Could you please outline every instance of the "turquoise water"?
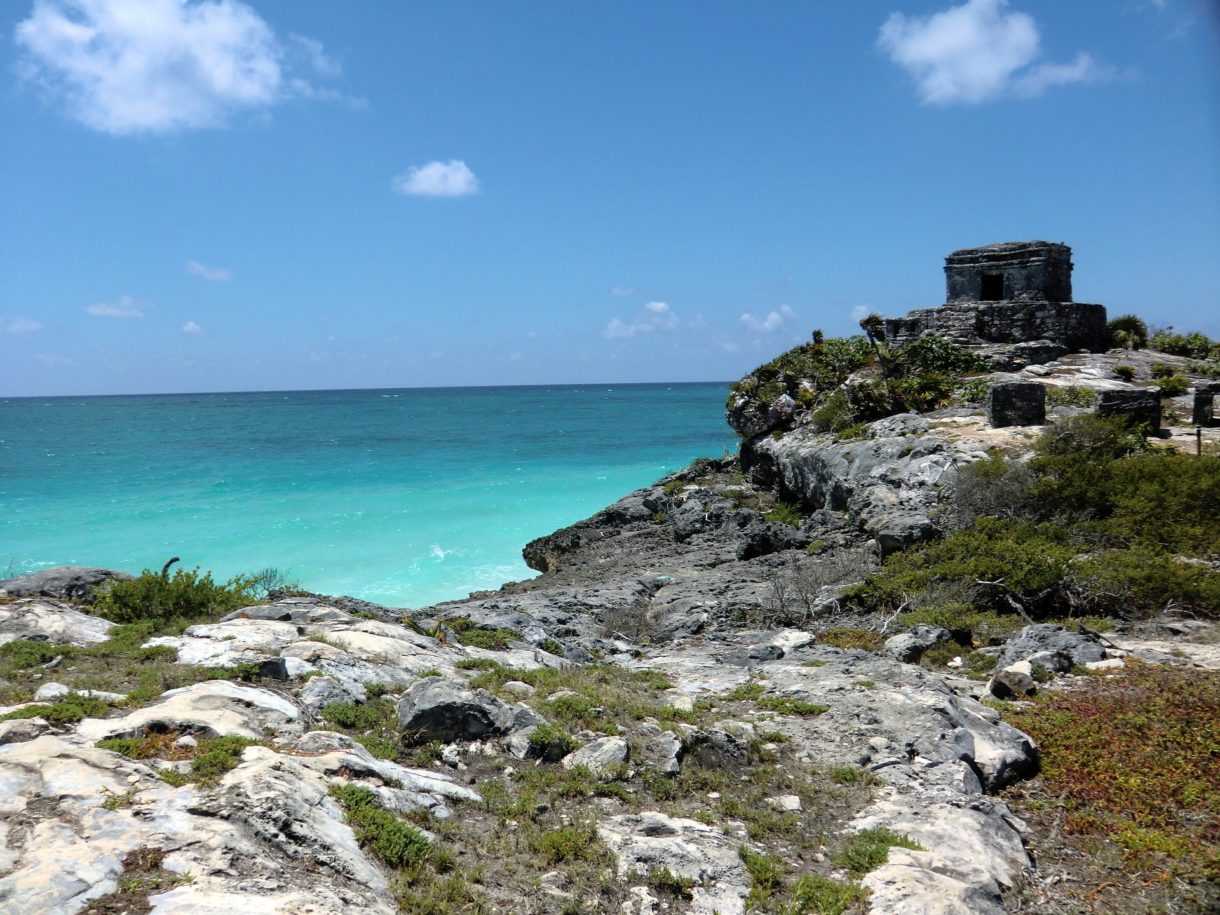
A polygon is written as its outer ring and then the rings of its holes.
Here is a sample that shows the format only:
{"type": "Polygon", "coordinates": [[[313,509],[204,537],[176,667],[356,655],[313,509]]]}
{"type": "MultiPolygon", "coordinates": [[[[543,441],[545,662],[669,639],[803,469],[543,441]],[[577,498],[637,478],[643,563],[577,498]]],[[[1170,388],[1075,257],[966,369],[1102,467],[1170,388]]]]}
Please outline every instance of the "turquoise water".
{"type": "Polygon", "coordinates": [[[533,575],[519,555],[525,542],[580,519],[701,455],[719,456],[737,444],[723,417],[726,384],[673,384],[292,392],[0,400],[0,577],[66,563],[140,571],[178,555],[185,566],[212,570],[220,579],[274,565],[310,590],[355,596],[394,606],[420,606],[533,575]]]}

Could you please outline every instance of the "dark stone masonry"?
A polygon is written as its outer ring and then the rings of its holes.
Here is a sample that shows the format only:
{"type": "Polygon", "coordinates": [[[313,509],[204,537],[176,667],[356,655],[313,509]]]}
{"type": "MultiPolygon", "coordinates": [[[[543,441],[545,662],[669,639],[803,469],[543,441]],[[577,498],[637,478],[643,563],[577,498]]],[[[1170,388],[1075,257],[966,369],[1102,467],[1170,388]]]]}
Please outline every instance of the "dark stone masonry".
{"type": "Polygon", "coordinates": [[[1099,416],[1127,416],[1132,422],[1147,425],[1152,433],[1160,432],[1162,417],[1162,405],[1159,393],[1156,389],[1146,390],[1119,390],[1099,391],[1096,411],[1099,416]]]}
{"type": "Polygon", "coordinates": [[[900,344],[931,333],[964,345],[1014,344],[1045,340],[1064,353],[1083,349],[1097,353],[1106,350],[1106,311],[1103,305],[1072,302],[1071,250],[1066,244],[1037,241],[997,244],[955,251],[946,258],[947,303],[941,307],[912,310],[906,317],[885,319],[885,331],[888,342],[900,344]]]}
{"type": "Polygon", "coordinates": [[[1045,407],[1046,393],[1045,386],[1039,382],[1013,381],[1015,382],[998,382],[990,386],[987,405],[989,424],[993,427],[1024,426],[1041,425],[1045,423],[1045,407]]]}

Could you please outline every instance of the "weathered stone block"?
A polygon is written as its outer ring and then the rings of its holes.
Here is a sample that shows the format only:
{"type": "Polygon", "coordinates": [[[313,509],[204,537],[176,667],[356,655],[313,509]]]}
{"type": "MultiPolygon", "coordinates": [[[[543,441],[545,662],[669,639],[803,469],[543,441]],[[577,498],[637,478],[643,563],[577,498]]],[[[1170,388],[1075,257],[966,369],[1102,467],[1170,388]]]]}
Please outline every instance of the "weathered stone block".
{"type": "Polygon", "coordinates": [[[1096,413],[1101,416],[1125,416],[1132,422],[1147,425],[1154,433],[1161,429],[1162,408],[1159,392],[1155,390],[1113,390],[1099,392],[1097,402],[1096,413]]]}
{"type": "Polygon", "coordinates": [[[998,382],[990,386],[988,398],[988,420],[991,426],[997,427],[1040,425],[1045,423],[1045,404],[1046,394],[1044,385],[1038,382],[1012,381],[1014,382],[998,382]]]}
{"type": "Polygon", "coordinates": [[[1199,426],[1210,426],[1214,423],[1215,395],[1211,393],[1202,393],[1197,391],[1193,397],[1192,424],[1199,426]]]}

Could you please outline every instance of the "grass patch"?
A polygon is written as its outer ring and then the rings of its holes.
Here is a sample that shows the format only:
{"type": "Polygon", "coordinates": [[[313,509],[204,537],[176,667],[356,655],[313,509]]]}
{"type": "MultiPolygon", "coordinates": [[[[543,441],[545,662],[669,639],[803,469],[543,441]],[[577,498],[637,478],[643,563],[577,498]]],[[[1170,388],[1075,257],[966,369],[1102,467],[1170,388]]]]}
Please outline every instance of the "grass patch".
{"type": "Polygon", "coordinates": [[[354,784],[332,785],[330,793],[344,810],[346,820],[353,830],[361,846],[369,850],[378,860],[392,868],[407,868],[423,863],[430,853],[431,844],[423,833],[379,806],[373,793],[368,789],[354,784]]]}
{"type": "Polygon", "coordinates": [[[763,696],[755,702],[759,707],[780,714],[805,717],[812,717],[820,715],[829,710],[829,706],[783,696],[763,696]]]}
{"type": "Polygon", "coordinates": [[[798,507],[793,504],[781,501],[776,503],[773,508],[765,514],[765,521],[784,524],[794,528],[799,528],[802,520],[798,507]]]}
{"type": "Polygon", "coordinates": [[[816,875],[802,875],[795,882],[791,890],[791,903],[780,910],[785,915],[842,915],[854,906],[865,901],[870,894],[868,890],[856,885],[816,875]]]}
{"type": "Polygon", "coordinates": [[[751,888],[746,900],[747,911],[767,904],[782,887],[786,869],[782,861],[777,857],[755,851],[743,845],[737,851],[751,878],[751,888]]]}
{"type": "Polygon", "coordinates": [[[555,762],[579,748],[580,742],[573,737],[564,729],[554,724],[544,723],[533,728],[528,737],[528,755],[544,761],[555,762]]]}
{"type": "Polygon", "coordinates": [[[481,627],[469,619],[458,617],[445,620],[445,625],[453,632],[460,644],[490,650],[506,650],[511,642],[520,640],[521,634],[512,629],[502,628],[481,627]]]}
{"type": "Polygon", "coordinates": [[[843,649],[858,649],[866,651],[876,651],[881,648],[885,640],[880,634],[869,630],[850,628],[837,628],[825,630],[817,635],[817,643],[843,649]]]}
{"type": "Polygon", "coordinates": [[[885,863],[890,848],[899,847],[914,850],[923,850],[923,846],[905,836],[880,827],[858,831],[844,843],[834,857],[834,861],[854,876],[860,877],[885,863]]]}
{"type": "Polygon", "coordinates": [[[234,736],[199,738],[195,748],[174,746],[174,742],[180,735],[174,732],[135,737],[117,737],[103,739],[96,744],[98,748],[109,750],[136,760],[163,759],[175,761],[191,759],[190,773],[180,773],[175,770],[163,770],[159,773],[163,780],[176,786],[193,782],[205,787],[216,784],[229,771],[237,766],[246,747],[262,743],[260,741],[234,736]]]}
{"type": "Polygon", "coordinates": [[[609,851],[601,841],[594,826],[570,826],[547,830],[529,839],[529,846],[543,863],[550,865],[574,862],[604,862],[610,855],[609,851]]]}
{"type": "Polygon", "coordinates": [[[48,705],[31,705],[0,715],[0,721],[40,717],[55,725],[74,724],[87,717],[102,717],[109,709],[109,704],[103,700],[92,698],[76,693],[70,693],[48,705]]]}
{"type": "MultiPolygon", "coordinates": [[[[535,700],[546,704],[546,715],[555,723],[570,729],[587,728],[615,734],[620,723],[645,719],[697,721],[699,712],[686,712],[670,707],[660,694],[673,685],[662,673],[645,670],[627,670],[611,664],[590,664],[559,669],[549,668],[518,670],[499,666],[485,670],[470,681],[469,686],[500,694],[504,683],[515,679],[535,687],[535,700]]],[[[512,696],[504,696],[510,701],[516,701],[512,696]]]]}
{"type": "Polygon", "coordinates": [[[129,852],[123,860],[123,870],[117,879],[118,887],[113,892],[91,899],[81,911],[81,915],[133,915],[150,911],[149,897],[166,892],[178,886],[192,883],[195,879],[190,873],[178,874],[163,869],[164,852],[159,848],[143,847],[129,852]]]}
{"type": "Polygon", "coordinates": [[[660,896],[689,901],[693,896],[692,891],[696,883],[695,879],[683,877],[674,873],[667,868],[658,868],[650,871],[647,877],[647,885],[660,896]]]}

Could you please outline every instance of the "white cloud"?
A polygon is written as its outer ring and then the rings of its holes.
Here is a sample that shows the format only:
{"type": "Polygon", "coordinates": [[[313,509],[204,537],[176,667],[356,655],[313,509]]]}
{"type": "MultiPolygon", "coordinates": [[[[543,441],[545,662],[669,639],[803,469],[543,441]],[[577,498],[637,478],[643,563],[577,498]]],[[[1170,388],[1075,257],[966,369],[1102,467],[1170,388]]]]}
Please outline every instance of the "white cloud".
{"type": "Polygon", "coordinates": [[[857,324],[869,315],[874,313],[874,310],[871,306],[862,304],[852,308],[851,313],[851,320],[857,324]]]}
{"type": "Polygon", "coordinates": [[[85,310],[88,314],[101,317],[120,318],[135,318],[144,317],[144,312],[137,305],[134,299],[128,295],[124,295],[115,303],[100,303],[87,306],[85,310]]]}
{"type": "Polygon", "coordinates": [[[232,279],[232,271],[226,268],[218,267],[209,267],[193,259],[188,259],[186,263],[186,269],[187,273],[197,276],[209,281],[228,281],[232,279]]]}
{"type": "Polygon", "coordinates": [[[24,318],[19,316],[15,316],[0,322],[0,330],[6,333],[15,334],[34,332],[45,329],[46,325],[42,322],[37,320],[24,318]]]}
{"type": "Polygon", "coordinates": [[[221,126],[236,112],[263,110],[294,96],[311,97],[326,94],[292,71],[298,62],[323,78],[337,75],[338,69],[315,40],[293,35],[285,45],[254,9],[239,0],[36,0],[32,12],[15,30],[15,41],[24,53],[19,64],[20,75],[61,104],[69,116],[92,129],[115,135],[154,133],[221,126]]]}
{"type": "Polygon", "coordinates": [[[633,318],[627,321],[616,318],[611,320],[602,331],[602,336],[610,339],[621,338],[629,338],[658,331],[670,331],[678,329],[683,323],[666,302],[653,301],[645,304],[633,318]]]}
{"type": "Polygon", "coordinates": [[[404,173],[395,177],[392,182],[393,189],[398,193],[415,196],[446,197],[458,197],[472,195],[478,192],[480,186],[477,178],[463,160],[452,159],[447,162],[435,160],[420,166],[412,166],[404,173]]]}
{"type": "Polygon", "coordinates": [[[626,297],[631,295],[635,292],[635,288],[631,286],[618,285],[611,288],[610,293],[612,296],[619,297],[626,297]]]}
{"type": "Polygon", "coordinates": [[[181,328],[183,332],[189,335],[200,336],[204,333],[203,329],[194,321],[188,321],[181,328]]]}
{"type": "Polygon", "coordinates": [[[1094,81],[1111,76],[1113,71],[1081,52],[1071,64],[1036,63],[1041,54],[1039,29],[1034,19],[1026,13],[1008,11],[1008,0],[968,0],[963,4],[924,17],[892,13],[880,29],[877,45],[915,79],[921,100],[929,104],[980,103],[1011,94],[1031,96],[1041,94],[1053,86],[1094,81]]]}
{"type": "Polygon", "coordinates": [[[749,312],[743,313],[740,318],[741,323],[753,332],[772,333],[778,331],[788,322],[796,319],[797,315],[794,310],[785,304],[780,306],[779,310],[773,310],[763,317],[759,317],[749,312]]]}

